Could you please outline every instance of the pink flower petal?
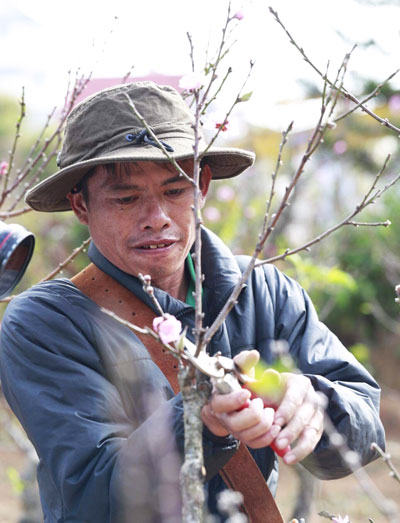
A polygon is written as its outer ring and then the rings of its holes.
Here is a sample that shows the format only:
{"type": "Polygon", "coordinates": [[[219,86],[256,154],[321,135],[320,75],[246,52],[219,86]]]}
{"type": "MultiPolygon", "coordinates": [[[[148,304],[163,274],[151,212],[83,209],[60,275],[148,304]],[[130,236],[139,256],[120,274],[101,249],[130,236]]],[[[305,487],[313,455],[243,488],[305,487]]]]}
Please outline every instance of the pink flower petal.
{"type": "Polygon", "coordinates": [[[8,163],[4,161],[3,161],[1,162],[0,163],[0,176],[5,175],[8,169],[8,163]]]}
{"type": "Polygon", "coordinates": [[[234,18],[240,21],[241,20],[244,18],[244,14],[243,10],[239,9],[233,16],[233,18],[234,18]]]}
{"type": "Polygon", "coordinates": [[[165,316],[158,317],[154,318],[153,323],[153,328],[159,335],[163,343],[167,344],[178,340],[182,329],[182,325],[180,321],[176,319],[173,315],[165,314],[165,316]]]}

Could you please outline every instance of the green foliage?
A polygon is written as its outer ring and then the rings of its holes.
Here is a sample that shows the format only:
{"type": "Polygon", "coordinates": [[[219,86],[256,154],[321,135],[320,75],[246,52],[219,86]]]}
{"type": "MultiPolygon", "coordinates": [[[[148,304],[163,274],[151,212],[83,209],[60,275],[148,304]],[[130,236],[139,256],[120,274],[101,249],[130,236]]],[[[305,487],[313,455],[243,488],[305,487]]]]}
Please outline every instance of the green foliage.
{"type": "Polygon", "coordinates": [[[7,476],[11,484],[13,490],[16,494],[20,494],[24,491],[25,487],[24,481],[22,480],[18,471],[13,467],[8,467],[6,470],[7,476]]]}
{"type": "Polygon", "coordinates": [[[362,343],[356,343],[356,344],[349,347],[350,352],[353,354],[358,361],[368,368],[369,366],[370,368],[370,362],[371,352],[369,348],[369,347],[362,343]]]}
{"type": "Polygon", "coordinates": [[[314,263],[312,259],[308,258],[304,258],[298,254],[294,254],[288,258],[288,262],[293,265],[293,270],[288,269],[286,272],[297,279],[301,284],[312,296],[317,309],[322,310],[326,300],[334,298],[337,304],[342,307],[347,307],[352,295],[357,291],[357,284],[355,279],[348,273],[342,270],[336,266],[332,267],[328,267],[314,263]]]}

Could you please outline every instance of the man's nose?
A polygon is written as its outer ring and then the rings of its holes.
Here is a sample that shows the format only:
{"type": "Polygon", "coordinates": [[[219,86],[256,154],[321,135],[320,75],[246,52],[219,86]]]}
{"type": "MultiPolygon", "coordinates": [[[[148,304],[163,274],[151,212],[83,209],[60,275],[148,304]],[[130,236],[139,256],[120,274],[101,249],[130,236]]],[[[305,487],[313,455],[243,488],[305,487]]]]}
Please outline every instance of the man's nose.
{"type": "Polygon", "coordinates": [[[146,201],[143,214],[140,225],[144,229],[163,230],[167,228],[171,225],[171,221],[170,217],[168,213],[160,201],[156,198],[149,197],[146,201]]]}

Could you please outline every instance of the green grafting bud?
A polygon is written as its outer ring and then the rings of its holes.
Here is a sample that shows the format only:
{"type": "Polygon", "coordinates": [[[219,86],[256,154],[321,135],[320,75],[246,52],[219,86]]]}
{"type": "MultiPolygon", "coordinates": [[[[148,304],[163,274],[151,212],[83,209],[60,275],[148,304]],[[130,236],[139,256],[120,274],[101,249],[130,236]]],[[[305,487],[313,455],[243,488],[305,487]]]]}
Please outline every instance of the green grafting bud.
{"type": "Polygon", "coordinates": [[[255,368],[255,381],[248,384],[249,389],[262,398],[266,403],[275,404],[280,402],[285,390],[285,382],[282,374],[272,368],[268,368],[263,362],[259,362],[255,368]]]}

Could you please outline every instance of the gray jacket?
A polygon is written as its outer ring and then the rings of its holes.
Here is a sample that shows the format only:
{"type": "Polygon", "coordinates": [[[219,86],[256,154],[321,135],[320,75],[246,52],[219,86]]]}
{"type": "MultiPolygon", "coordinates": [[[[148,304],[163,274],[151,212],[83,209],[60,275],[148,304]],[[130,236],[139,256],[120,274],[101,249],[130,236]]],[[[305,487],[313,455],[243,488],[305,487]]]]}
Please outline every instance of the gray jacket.
{"type": "MultiPolygon", "coordinates": [[[[0,369],[4,394],[35,447],[40,458],[38,476],[45,522],[133,522],[180,521],[178,474],[183,447],[182,404],[180,395],[174,396],[165,376],[152,361],[146,349],[133,333],[105,314],[67,279],[60,279],[39,284],[15,298],[7,307],[1,331],[0,369]]],[[[379,417],[379,388],[371,376],[324,325],[319,322],[312,303],[300,286],[268,264],[254,271],[225,323],[215,335],[209,347],[209,352],[233,356],[243,350],[256,348],[265,362],[272,362],[271,342],[285,339],[298,368],[310,378],[315,389],[324,393],[328,400],[327,413],[338,431],[345,436],[348,446],[359,453],[364,465],[376,457],[370,446],[373,441],[384,447],[384,432],[379,417]]],[[[226,246],[210,231],[203,230],[203,271],[205,275],[203,299],[206,326],[210,324],[222,307],[248,261],[246,257],[234,257],[226,246]]],[[[211,511],[216,512],[216,495],[224,486],[218,471],[235,451],[238,442],[231,437],[217,438],[205,430],[203,435],[207,482],[208,504],[211,511]]],[[[303,464],[315,475],[324,479],[338,478],[350,473],[324,435],[313,453],[303,464]]],[[[88,255],[96,265],[135,293],[145,302],[153,306],[138,280],[114,267],[92,244],[88,255]]],[[[194,309],[156,288],[156,295],[164,310],[178,317],[191,333],[194,320],[194,309]]],[[[277,458],[269,447],[252,452],[271,489],[275,490],[277,478],[277,458]]]]}

